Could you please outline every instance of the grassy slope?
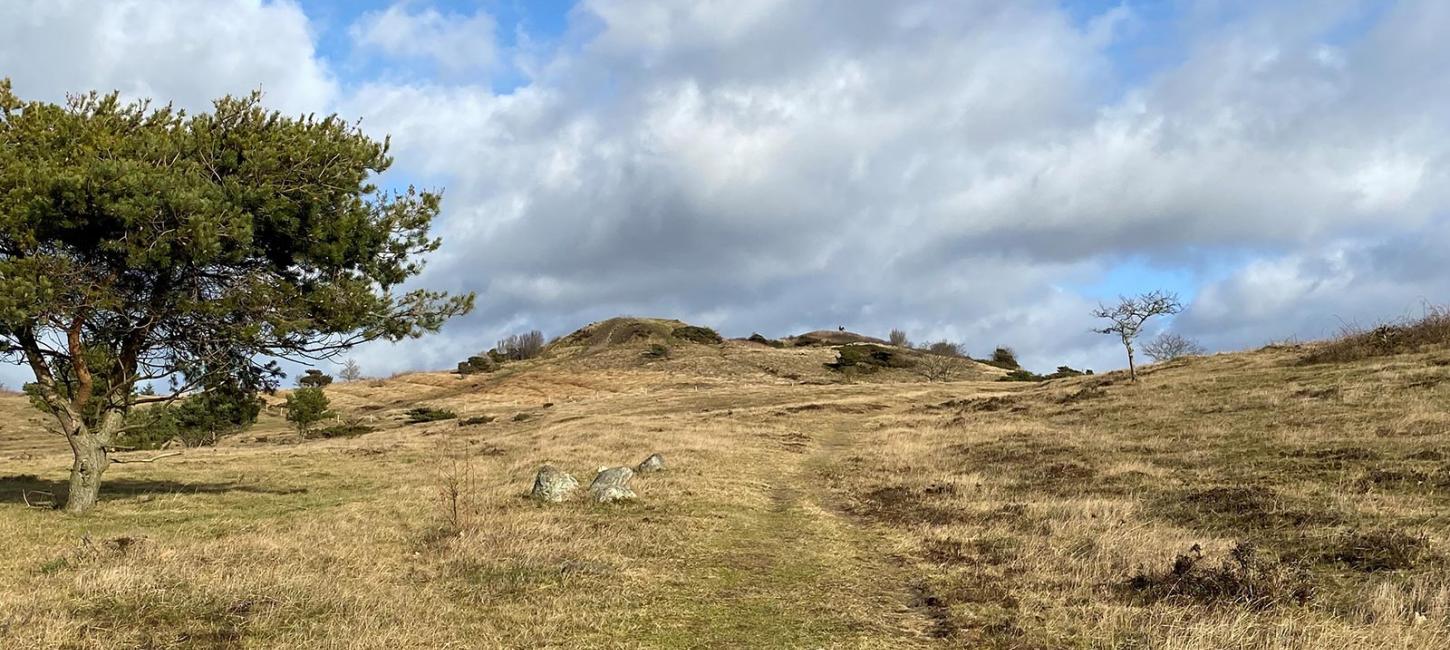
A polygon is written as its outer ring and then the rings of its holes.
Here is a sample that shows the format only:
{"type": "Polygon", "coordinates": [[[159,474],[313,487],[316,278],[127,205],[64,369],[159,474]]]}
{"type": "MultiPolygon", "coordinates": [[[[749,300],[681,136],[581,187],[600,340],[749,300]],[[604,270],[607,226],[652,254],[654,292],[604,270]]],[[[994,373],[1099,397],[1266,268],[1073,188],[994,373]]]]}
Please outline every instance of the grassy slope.
{"type": "Polygon", "coordinates": [[[1323,366],[1297,366],[1293,349],[1220,356],[1155,367],[1138,386],[1111,375],[1029,385],[976,381],[919,384],[904,372],[843,384],[819,365],[835,356],[829,350],[677,346],[671,360],[643,362],[634,346],[555,351],[554,357],[471,378],[425,373],[330,387],[336,405],[385,429],[350,440],[297,442],[275,414],[220,448],[110,470],[102,508],[84,519],[23,506],[21,491],[57,491],[69,461],[59,440],[39,434],[17,397],[0,398],[6,424],[0,451],[0,640],[3,647],[288,647],[654,646],[659,647],[926,647],[977,644],[1007,647],[1434,647],[1450,640],[1450,591],[1439,551],[1450,525],[1445,502],[1450,485],[1450,355],[1442,351],[1323,366]],[[1150,598],[1125,586],[1135,572],[1157,575],[1196,542],[1211,560],[1245,539],[1306,572],[1314,597],[1305,604],[1255,608],[1220,599],[1150,598]],[[543,508],[524,499],[535,466],[554,461],[587,482],[596,466],[637,462],[653,450],[666,454],[669,472],[635,479],[641,501],[617,508],[575,503],[543,508]],[[1354,530],[1394,530],[1427,537],[1430,546],[1404,568],[1370,571],[1345,559],[1344,542],[1354,530]],[[486,425],[400,424],[401,411],[419,402],[498,419],[486,425]],[[450,532],[437,493],[449,475],[471,485],[462,532],[450,532]]]}

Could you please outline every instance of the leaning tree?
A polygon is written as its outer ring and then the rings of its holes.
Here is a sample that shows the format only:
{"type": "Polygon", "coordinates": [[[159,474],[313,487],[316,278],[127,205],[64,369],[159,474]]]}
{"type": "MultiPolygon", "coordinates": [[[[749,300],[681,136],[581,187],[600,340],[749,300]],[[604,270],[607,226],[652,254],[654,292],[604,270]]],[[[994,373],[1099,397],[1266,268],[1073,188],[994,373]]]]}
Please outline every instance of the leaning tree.
{"type": "Polygon", "coordinates": [[[0,353],[6,361],[28,365],[35,379],[26,389],[35,405],[52,416],[74,455],[65,509],[78,513],[92,507],[129,411],[139,404],[165,402],[218,382],[270,390],[281,376],[275,359],[326,360],[363,341],[421,336],[471,308],[474,296],[399,288],[422,269],[419,257],[440,245],[427,231],[439,210],[440,196],[426,191],[380,191],[373,179],[391,165],[387,140],[377,141],[337,116],[291,118],[263,109],[259,94],[216,100],[211,111],[197,114],[93,93],[68,97],[64,105],[22,100],[0,79],[0,353]],[[142,394],[154,379],[172,386],[162,394],[142,394]]]}
{"type": "Polygon", "coordinates": [[[1111,324],[1103,328],[1095,329],[1096,333],[1117,335],[1126,348],[1131,380],[1137,381],[1134,342],[1141,332],[1146,321],[1155,316],[1177,314],[1183,309],[1176,294],[1162,291],[1153,291],[1133,297],[1120,296],[1119,303],[1111,307],[1102,304],[1091,314],[1095,317],[1108,320],[1111,324]]]}

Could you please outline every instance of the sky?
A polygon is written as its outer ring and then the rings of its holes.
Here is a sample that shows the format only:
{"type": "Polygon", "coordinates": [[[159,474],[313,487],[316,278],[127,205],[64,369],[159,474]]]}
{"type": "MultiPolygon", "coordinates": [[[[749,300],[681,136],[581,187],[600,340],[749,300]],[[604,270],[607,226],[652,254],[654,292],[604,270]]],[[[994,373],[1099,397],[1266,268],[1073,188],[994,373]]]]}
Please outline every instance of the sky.
{"type": "MultiPolygon", "coordinates": [[[[1066,365],[1104,370],[1126,366],[1120,343],[1093,332],[1092,307],[1126,293],[1176,290],[1188,305],[1181,315],[1155,323],[1221,352],[1331,335],[1344,326],[1406,317],[1450,300],[1450,110],[1450,1],[1216,0],[845,2],[838,0],[560,1],[0,0],[0,69],[22,97],[60,102],[68,91],[112,90],[204,111],[214,97],[262,88],[267,105],[287,113],[337,113],[392,141],[397,163],[381,182],[444,190],[444,206],[434,230],[444,241],[414,285],[478,293],[477,310],[421,341],[369,344],[354,354],[367,374],[449,367],[511,333],[537,328],[551,337],[615,315],[674,317],[734,336],[778,336],[838,326],[877,336],[901,327],[916,341],[951,339],[980,356],[1007,344],[1034,370],[1066,365]]],[[[4,368],[0,380],[12,387],[25,380],[20,368],[4,368]]]]}

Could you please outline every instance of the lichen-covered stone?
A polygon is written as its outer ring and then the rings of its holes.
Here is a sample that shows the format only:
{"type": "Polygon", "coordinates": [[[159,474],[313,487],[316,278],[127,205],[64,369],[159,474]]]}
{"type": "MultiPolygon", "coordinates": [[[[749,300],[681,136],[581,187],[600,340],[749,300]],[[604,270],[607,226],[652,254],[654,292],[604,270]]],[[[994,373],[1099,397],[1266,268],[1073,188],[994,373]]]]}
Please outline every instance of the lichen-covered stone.
{"type": "Polygon", "coordinates": [[[568,499],[578,487],[578,481],[569,474],[551,465],[545,464],[538,470],[531,493],[532,498],[548,503],[557,503],[568,499]]]}
{"type": "Polygon", "coordinates": [[[658,453],[652,453],[637,466],[635,471],[640,474],[662,471],[667,469],[662,455],[658,453]]]}
{"type": "Polygon", "coordinates": [[[629,481],[634,475],[634,471],[627,467],[616,467],[612,468],[602,468],[598,473],[590,486],[589,491],[591,498],[598,503],[608,503],[616,501],[635,499],[636,495],[628,485],[629,481]]]}

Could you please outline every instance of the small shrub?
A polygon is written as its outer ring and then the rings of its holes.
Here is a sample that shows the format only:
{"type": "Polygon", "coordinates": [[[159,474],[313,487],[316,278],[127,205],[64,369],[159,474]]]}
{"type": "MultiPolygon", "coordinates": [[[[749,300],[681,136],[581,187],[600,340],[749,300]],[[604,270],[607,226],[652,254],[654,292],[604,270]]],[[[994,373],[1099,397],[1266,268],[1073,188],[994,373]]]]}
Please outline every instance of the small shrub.
{"type": "Polygon", "coordinates": [[[405,413],[408,424],[413,424],[455,419],[456,415],[453,411],[445,409],[423,406],[408,409],[405,413]]]}
{"type": "Polygon", "coordinates": [[[1206,605],[1234,605],[1257,610],[1292,605],[1301,605],[1311,600],[1315,592],[1312,576],[1305,567],[1261,555],[1251,543],[1240,542],[1217,566],[1202,556],[1196,545],[1189,555],[1177,555],[1170,569],[1164,572],[1148,572],[1141,569],[1127,581],[1127,588],[1140,599],[1150,602],[1167,601],[1191,601],[1206,605]]]}
{"type": "Polygon", "coordinates": [[[923,351],[935,355],[951,357],[963,357],[962,348],[960,344],[944,340],[927,344],[923,351]]]}
{"type": "Polygon", "coordinates": [[[678,340],[709,345],[718,344],[723,341],[722,337],[712,328],[688,325],[676,328],[671,333],[671,337],[678,340]]]}
{"type": "Polygon", "coordinates": [[[1033,382],[1044,381],[1045,377],[1024,369],[1019,368],[1011,371],[1007,374],[999,378],[998,381],[1014,381],[1033,382]]]}
{"type": "Polygon", "coordinates": [[[525,412],[521,412],[512,417],[512,421],[519,422],[526,421],[532,418],[532,414],[525,412]]]}
{"type": "Polygon", "coordinates": [[[913,361],[899,350],[873,344],[852,344],[841,346],[837,351],[838,357],[835,362],[826,364],[827,367],[838,371],[871,372],[881,368],[905,368],[914,366],[913,361]]]}
{"type": "Polygon", "coordinates": [[[784,348],[786,344],[782,341],[773,339],[769,339],[758,333],[754,333],[749,337],[747,339],[748,341],[776,348],[784,348]]]}
{"type": "Polygon", "coordinates": [[[456,372],[461,375],[466,375],[495,372],[499,366],[498,362],[488,355],[476,355],[470,357],[465,361],[459,362],[456,372]]]}
{"type": "Polygon", "coordinates": [[[1019,369],[1021,367],[1016,357],[1015,351],[1008,347],[1002,346],[996,348],[993,353],[991,358],[987,363],[990,365],[1009,370],[1019,369]]]}
{"type": "Polygon", "coordinates": [[[343,422],[335,425],[317,429],[311,433],[314,437],[327,438],[346,438],[358,436],[375,431],[374,427],[364,424],[358,418],[349,418],[343,422]]]}
{"type": "Polygon", "coordinates": [[[1082,371],[1077,370],[1067,366],[1058,366],[1055,372],[1050,374],[1045,377],[1047,379],[1055,379],[1064,378],[1087,375],[1091,375],[1094,373],[1090,369],[1082,371]]]}
{"type": "Polygon", "coordinates": [[[472,426],[488,424],[494,421],[496,418],[492,416],[483,415],[481,416],[473,416],[459,420],[459,426],[472,426]]]}
{"type": "Polygon", "coordinates": [[[669,347],[663,344],[654,343],[647,346],[649,347],[640,354],[644,358],[654,360],[669,358],[670,352],[669,347]]]}
{"type": "Polygon", "coordinates": [[[915,372],[928,381],[939,381],[944,382],[952,380],[958,373],[960,369],[957,360],[949,357],[937,355],[923,355],[914,365],[915,372]]]}
{"type": "Polygon", "coordinates": [[[440,459],[433,465],[438,468],[435,481],[439,510],[448,533],[456,534],[470,528],[477,510],[476,498],[479,488],[472,457],[465,448],[449,448],[440,444],[439,451],[440,459]]]}
{"type": "Polygon", "coordinates": [[[1143,345],[1144,353],[1157,362],[1164,362],[1186,357],[1203,355],[1206,350],[1195,341],[1171,332],[1164,332],[1143,345]]]}
{"type": "Polygon", "coordinates": [[[892,329],[888,336],[888,342],[894,346],[908,348],[912,346],[905,331],[898,329],[892,329]]]}
{"type": "Polygon", "coordinates": [[[1352,326],[1344,326],[1338,338],[1315,347],[1300,362],[1304,364],[1339,363],[1415,351],[1430,346],[1450,344],[1450,309],[1431,306],[1426,306],[1424,315],[1418,319],[1383,324],[1370,330],[1365,330],[1352,326]]]}
{"type": "Polygon", "coordinates": [[[1342,562],[1358,570],[1369,572],[1410,569],[1415,567],[1429,552],[1429,538],[1424,533],[1415,535],[1392,529],[1376,529],[1367,532],[1351,531],[1342,536],[1332,556],[1333,560],[1342,562]]]}
{"type": "Polygon", "coordinates": [[[999,381],[1019,381],[1038,382],[1093,374],[1092,370],[1079,371],[1068,366],[1058,366],[1055,372],[1043,376],[1021,368],[1014,369],[999,379],[999,381]]]}

